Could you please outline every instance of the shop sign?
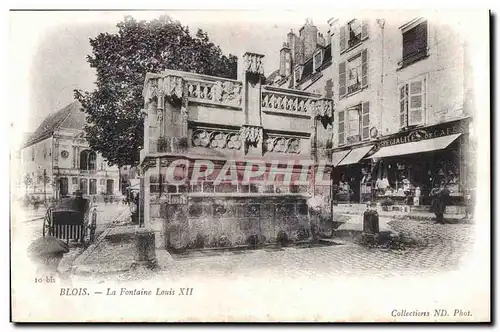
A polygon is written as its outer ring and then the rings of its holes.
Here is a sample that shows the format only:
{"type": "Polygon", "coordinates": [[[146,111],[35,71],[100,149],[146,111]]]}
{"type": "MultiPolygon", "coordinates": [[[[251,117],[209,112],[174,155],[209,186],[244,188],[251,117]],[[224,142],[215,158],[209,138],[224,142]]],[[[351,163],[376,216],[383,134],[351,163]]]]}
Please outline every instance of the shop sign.
{"type": "Polygon", "coordinates": [[[468,131],[468,123],[462,122],[456,122],[445,125],[440,125],[426,128],[418,129],[396,136],[386,139],[382,140],[379,144],[380,147],[395,145],[413,142],[445,136],[451,135],[459,133],[463,133],[468,131]]]}

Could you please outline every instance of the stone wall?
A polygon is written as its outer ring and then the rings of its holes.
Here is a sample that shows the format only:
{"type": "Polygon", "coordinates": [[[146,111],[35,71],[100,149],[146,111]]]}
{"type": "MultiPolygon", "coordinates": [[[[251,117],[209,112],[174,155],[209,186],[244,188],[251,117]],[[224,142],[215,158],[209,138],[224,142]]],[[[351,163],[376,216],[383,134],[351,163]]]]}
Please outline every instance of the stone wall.
{"type": "MultiPolygon", "coordinates": [[[[242,172],[247,161],[252,160],[265,165],[267,175],[273,164],[286,169],[288,162],[311,164],[317,159],[315,129],[319,119],[331,118],[333,111],[332,101],[315,94],[296,90],[278,88],[264,85],[262,55],[246,53],[240,81],[176,71],[168,71],[157,74],[147,74],[143,93],[145,100],[145,127],[144,148],[141,152],[141,165],[144,176],[142,190],[144,198],[144,225],[154,231],[157,247],[175,249],[203,247],[249,245],[253,242],[275,242],[277,234],[282,229],[290,239],[300,238],[308,222],[307,199],[314,194],[314,181],[300,185],[285,183],[277,177],[275,182],[264,185],[252,182],[242,183],[242,172]],[[187,170],[190,180],[197,161],[210,163],[215,169],[212,175],[179,184],[168,182],[168,167],[179,158],[192,162],[187,170]],[[236,182],[213,184],[214,178],[221,170],[228,160],[238,162],[236,182]]],[[[300,166],[292,167],[285,172],[296,178],[300,172],[300,166]]]]}
{"type": "Polygon", "coordinates": [[[240,197],[228,195],[222,196],[189,197],[185,203],[179,200],[178,204],[169,204],[166,199],[155,200],[150,206],[153,223],[161,225],[159,235],[166,248],[171,249],[218,247],[230,247],[244,245],[251,245],[252,236],[257,236],[259,244],[274,243],[279,231],[284,231],[290,239],[299,240],[304,238],[304,231],[309,230],[308,213],[308,207],[305,198],[299,198],[295,196],[268,196],[240,197]]]}

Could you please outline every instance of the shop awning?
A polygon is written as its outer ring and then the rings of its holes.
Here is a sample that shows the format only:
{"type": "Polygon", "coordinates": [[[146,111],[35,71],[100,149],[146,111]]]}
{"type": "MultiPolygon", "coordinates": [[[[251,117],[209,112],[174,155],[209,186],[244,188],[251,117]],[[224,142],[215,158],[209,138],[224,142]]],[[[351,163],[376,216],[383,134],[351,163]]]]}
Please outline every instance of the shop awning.
{"type": "Polygon", "coordinates": [[[383,147],[378,151],[368,158],[377,158],[395,156],[426,152],[444,149],[459,137],[461,133],[457,134],[451,135],[441,137],[423,140],[419,141],[384,147],[383,147]]]}
{"type": "Polygon", "coordinates": [[[332,153],[332,164],[333,166],[337,166],[351,150],[343,150],[345,151],[340,151],[332,153]]]}
{"type": "Polygon", "coordinates": [[[347,156],[336,166],[339,166],[348,165],[358,163],[373,147],[373,145],[362,147],[351,150],[347,156]]]}

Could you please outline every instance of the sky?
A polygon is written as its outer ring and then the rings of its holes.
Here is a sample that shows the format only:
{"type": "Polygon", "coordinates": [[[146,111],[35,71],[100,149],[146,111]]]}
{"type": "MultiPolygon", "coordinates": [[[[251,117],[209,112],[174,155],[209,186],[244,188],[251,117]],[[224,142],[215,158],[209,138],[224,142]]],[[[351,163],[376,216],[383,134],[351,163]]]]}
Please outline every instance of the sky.
{"type": "Polygon", "coordinates": [[[11,110],[11,123],[17,128],[16,132],[32,132],[49,113],[55,112],[73,101],[73,89],[94,90],[95,73],[86,61],[86,55],[91,54],[90,39],[102,32],[117,32],[116,24],[127,15],[131,15],[138,19],[150,20],[166,14],[186,25],[194,32],[199,28],[205,30],[213,42],[221,47],[225,54],[231,53],[239,57],[247,51],[265,54],[264,64],[267,75],[279,67],[279,50],[286,38],[286,34],[292,29],[297,32],[304,23],[306,18],[310,18],[323,34],[327,34],[329,17],[326,13],[314,12],[308,13],[303,11],[297,12],[290,11],[268,12],[242,11],[138,11],[132,12],[114,11],[110,12],[96,11],[51,11],[23,12],[15,11],[10,13],[9,38],[9,62],[11,110]]]}

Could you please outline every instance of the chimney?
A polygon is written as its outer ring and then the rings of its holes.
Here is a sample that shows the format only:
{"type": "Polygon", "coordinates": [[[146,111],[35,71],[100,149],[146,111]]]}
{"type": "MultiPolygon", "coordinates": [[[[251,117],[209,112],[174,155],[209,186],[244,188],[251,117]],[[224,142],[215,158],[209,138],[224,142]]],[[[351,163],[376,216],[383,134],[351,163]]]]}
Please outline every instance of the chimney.
{"type": "Polygon", "coordinates": [[[280,51],[280,60],[279,75],[283,77],[290,75],[291,71],[291,54],[289,46],[289,44],[285,42],[282,47],[280,51]]]}
{"type": "Polygon", "coordinates": [[[311,58],[313,54],[317,47],[318,41],[318,31],[317,27],[313,25],[312,20],[306,18],[306,22],[301,31],[301,38],[303,41],[303,47],[304,51],[303,54],[304,58],[302,59],[305,61],[310,58],[311,58]]]}
{"type": "Polygon", "coordinates": [[[291,57],[291,68],[293,68],[297,62],[299,46],[299,39],[292,29],[287,35],[288,45],[290,49],[291,57]]]}

